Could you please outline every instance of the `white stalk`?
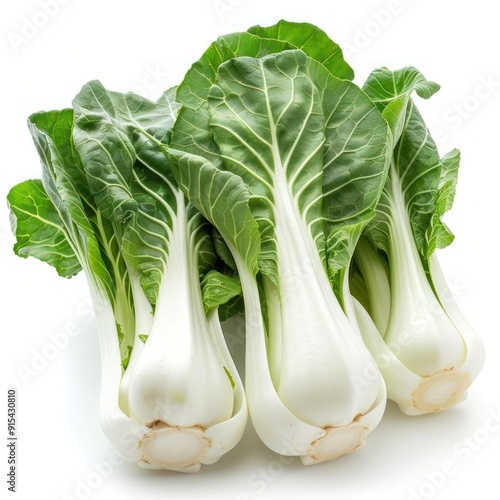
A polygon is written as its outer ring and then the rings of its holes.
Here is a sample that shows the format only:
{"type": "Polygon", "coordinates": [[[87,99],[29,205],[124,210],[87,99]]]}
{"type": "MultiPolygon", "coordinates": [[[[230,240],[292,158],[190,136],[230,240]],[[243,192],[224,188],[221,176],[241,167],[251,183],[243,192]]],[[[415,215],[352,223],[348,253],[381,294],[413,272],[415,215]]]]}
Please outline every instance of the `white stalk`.
{"type": "Polygon", "coordinates": [[[460,371],[467,375],[471,383],[477,376],[483,367],[485,359],[485,350],[484,345],[472,326],[464,315],[456,302],[443,274],[436,253],[430,257],[430,272],[436,293],[446,313],[459,332],[466,346],[466,357],[463,363],[460,367],[460,371]]]}
{"type": "Polygon", "coordinates": [[[243,435],[246,425],[248,412],[243,383],[229,351],[224,336],[218,314],[217,308],[213,308],[207,315],[210,337],[214,351],[220,364],[225,367],[230,374],[234,384],[234,404],[232,417],[220,423],[214,425],[208,428],[205,433],[206,437],[211,440],[212,445],[205,459],[201,460],[203,464],[210,464],[215,462],[224,454],[235,446],[240,440],[243,435]]]}
{"type": "Polygon", "coordinates": [[[364,342],[374,357],[385,379],[389,398],[397,402],[404,414],[415,415],[440,411],[458,404],[466,398],[468,388],[484,364],[484,348],[479,338],[461,312],[454,300],[439,266],[436,254],[432,255],[429,262],[434,291],[426,276],[412,234],[405,208],[400,184],[392,171],[392,191],[391,266],[390,279],[391,297],[387,297],[385,284],[381,287],[379,281],[384,280],[383,263],[369,244],[358,247],[356,255],[370,294],[370,311],[390,308],[389,324],[384,337],[374,320],[358,302],[354,300],[354,307],[364,342]]]}
{"type": "Polygon", "coordinates": [[[233,252],[239,271],[245,303],[247,330],[246,375],[246,389],[252,421],[257,432],[267,446],[279,454],[300,456],[304,464],[311,464],[333,459],[356,450],[363,444],[366,436],[379,422],[385,406],[385,386],[374,361],[344,313],[333,292],[319,257],[318,251],[305,223],[298,214],[282,168],[275,168],[274,191],[276,222],[275,228],[279,259],[279,290],[265,277],[266,304],[269,311],[269,346],[267,346],[256,279],[249,274],[237,252],[233,252]],[[376,372],[376,377],[365,377],[367,372],[376,372]]]}
{"type": "Polygon", "coordinates": [[[373,359],[352,327],[334,294],[325,271],[319,258],[318,251],[305,223],[301,220],[286,181],[284,169],[278,167],[275,172],[274,187],[276,214],[276,237],[279,257],[278,261],[282,330],[282,364],[278,392],[281,399],[294,415],[304,421],[321,428],[347,425],[357,417],[366,413],[372,406],[380,391],[380,379],[372,380],[365,384],[356,383],[370,369],[377,370],[373,359]]]}
{"type": "Polygon", "coordinates": [[[415,415],[427,412],[417,409],[414,404],[413,396],[425,379],[414,373],[405,366],[396,356],[387,345],[378,330],[371,317],[361,304],[352,296],[353,307],[360,330],[365,344],[375,359],[386,384],[388,398],[398,403],[402,411],[408,414],[415,415]]]}
{"type": "Polygon", "coordinates": [[[133,298],[135,317],[135,329],[133,349],[130,358],[128,366],[123,375],[120,386],[120,406],[126,415],[130,415],[128,396],[130,380],[130,376],[141,354],[144,347],[144,343],[139,337],[139,335],[149,335],[151,331],[153,323],[153,312],[152,307],[145,294],[140,284],[139,273],[128,265],[128,273],[131,285],[133,298]]]}
{"type": "Polygon", "coordinates": [[[267,358],[266,335],[264,327],[259,292],[256,278],[249,272],[240,256],[231,244],[227,242],[235,260],[240,278],[245,306],[246,336],[245,373],[245,388],[250,415],[255,429],[262,441],[272,450],[282,455],[299,456],[307,455],[312,444],[326,435],[326,430],[305,423],[292,414],[279,398],[272,381],[267,358]]]}
{"type": "Polygon", "coordinates": [[[99,410],[101,425],[104,433],[113,446],[120,451],[127,460],[136,461],[140,459],[139,443],[142,436],[148,432],[148,428],[130,419],[120,407],[119,400],[120,383],[122,376],[121,354],[119,346],[113,307],[107,298],[93,285],[92,280],[88,280],[91,292],[98,330],[101,360],[101,384],[99,410]]]}
{"type": "Polygon", "coordinates": [[[425,274],[412,233],[406,210],[399,178],[393,170],[391,174],[392,203],[391,212],[392,219],[390,245],[391,259],[390,281],[391,289],[391,311],[385,341],[403,364],[413,372],[423,377],[427,377],[443,371],[452,371],[459,367],[465,358],[466,349],[461,335],[443,310],[432,289],[425,274]]]}
{"type": "Polygon", "coordinates": [[[197,259],[188,231],[183,197],[179,194],[177,215],[174,221],[168,252],[168,261],[160,288],[151,332],[130,374],[128,397],[131,418],[152,430],[141,441],[142,465],[174,470],[191,471],[198,470],[213,444],[211,439],[204,434],[207,428],[231,418],[233,410],[233,391],[229,380],[214,351],[210,338],[210,330],[204,311],[200,289],[197,259]]]}

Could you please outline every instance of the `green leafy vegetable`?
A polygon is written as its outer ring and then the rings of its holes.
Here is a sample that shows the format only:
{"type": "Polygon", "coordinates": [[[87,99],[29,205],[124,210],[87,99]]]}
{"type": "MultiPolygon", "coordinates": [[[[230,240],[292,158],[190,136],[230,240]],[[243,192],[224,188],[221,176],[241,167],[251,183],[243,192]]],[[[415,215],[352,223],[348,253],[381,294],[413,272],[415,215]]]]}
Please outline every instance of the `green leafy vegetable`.
{"type": "Polygon", "coordinates": [[[360,389],[354,387],[366,367],[374,363],[342,308],[344,275],[359,234],[373,214],[386,177],[388,127],[374,105],[356,85],[339,79],[301,50],[285,50],[276,54],[244,54],[240,45],[237,57],[224,62],[209,49],[194,67],[199,78],[203,67],[208,68],[203,76],[214,84],[194,99],[183,90],[192,86],[193,69],[179,87],[178,98],[184,105],[175,124],[168,153],[180,185],[193,204],[217,227],[233,254],[241,281],[247,321],[246,391],[253,423],[260,437],[272,449],[281,453],[285,442],[288,454],[299,455],[306,464],[329,459],[353,450],[379,421],[384,408],[385,386],[377,376],[360,389]],[[340,433],[352,436],[348,446],[341,445],[340,433]],[[337,298],[330,286],[335,283],[337,298]]]}
{"type": "Polygon", "coordinates": [[[457,404],[465,398],[468,387],[479,371],[484,361],[484,348],[474,332],[457,307],[441,273],[434,250],[450,245],[454,237],[442,220],[443,215],[450,209],[454,199],[460,155],[455,149],[440,159],[436,145],[410,96],[414,89],[420,97],[429,98],[439,87],[434,82],[428,82],[415,68],[405,68],[393,73],[385,69],[374,71],[365,85],[365,90],[388,120],[394,133],[393,143],[393,156],[387,181],[374,218],[365,231],[366,239],[361,242],[356,251],[356,260],[364,280],[369,299],[369,310],[374,322],[357,306],[364,338],[385,376],[389,397],[397,402],[403,411],[411,415],[441,410],[457,404]]]}
{"type": "Polygon", "coordinates": [[[27,122],[42,163],[41,179],[23,181],[8,192],[15,253],[24,258],[32,256],[54,267],[60,276],[70,278],[83,270],[87,278],[97,318],[102,360],[101,421],[106,436],[125,457],[144,467],[189,472],[214,462],[238,443],[245,428],[248,403],[254,427],[266,446],[279,453],[300,457],[305,465],[330,460],[358,449],[382,418],[387,395],[409,415],[442,410],[460,402],[484,363],[484,347],[452,298],[434,252],[455,239],[443,219],[454,201],[461,153],[454,149],[442,158],[411,96],[429,99],[440,87],[411,66],[393,72],[383,67],[372,72],[362,90],[352,82],[354,72],[344,59],[340,47],[315,25],[282,20],[270,27],[253,26],[247,31],[220,36],[189,69],[177,88],[168,89],[156,103],[132,93],[109,92],[98,80],[85,84],[68,110],[34,113],[27,122]],[[222,332],[221,322],[244,311],[246,326],[245,391],[222,332]]]}
{"type": "Polygon", "coordinates": [[[246,409],[242,384],[223,338],[217,308],[240,292],[237,279],[214,271],[218,261],[212,241],[213,230],[177,187],[162,148],[168,141],[178,105],[174,101],[175,90],[167,91],[156,104],[134,94],[109,93],[98,81],[86,84],[74,101],[74,109],[33,115],[30,119],[30,129],[42,161],[43,181],[27,181],[13,188],[8,197],[17,238],[15,251],[22,255],[32,255],[53,265],[62,276],[71,276],[84,269],[88,279],[97,316],[102,358],[101,418],[104,431],[112,443],[129,458],[144,466],[185,471],[198,470],[201,463],[212,463],[239,442],[245,425],[246,409]],[[205,277],[209,284],[204,304],[200,280],[205,277]],[[220,290],[215,290],[214,279],[219,274],[220,290]]]}

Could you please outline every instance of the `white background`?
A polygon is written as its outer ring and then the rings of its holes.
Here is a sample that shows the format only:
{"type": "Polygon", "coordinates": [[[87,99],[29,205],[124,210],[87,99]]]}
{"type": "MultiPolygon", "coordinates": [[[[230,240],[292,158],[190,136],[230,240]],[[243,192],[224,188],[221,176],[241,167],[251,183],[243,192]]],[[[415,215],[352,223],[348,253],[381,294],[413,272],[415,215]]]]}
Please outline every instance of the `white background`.
{"type": "MultiPolygon", "coordinates": [[[[440,92],[420,107],[433,133],[438,134],[441,153],[458,146],[463,155],[455,207],[446,219],[457,240],[439,256],[460,305],[482,337],[487,349],[487,364],[464,403],[445,413],[411,418],[403,415],[390,403],[381,425],[369,436],[367,446],[356,453],[331,463],[305,467],[297,460],[287,465],[261,444],[250,426],[238,448],[196,475],[144,471],[128,462],[98,476],[96,466],[110,460],[112,450],[100,429],[98,420],[99,356],[96,334],[84,278],[59,279],[54,270],[34,259],[23,260],[13,255],[6,202],[0,204],[0,257],[2,334],[2,387],[0,427],[6,424],[6,388],[18,387],[18,499],[45,499],[84,498],[83,482],[91,482],[85,498],[98,499],[214,498],[219,499],[325,498],[387,500],[473,498],[489,484],[497,496],[500,432],[483,427],[500,411],[500,377],[498,312],[500,308],[498,285],[497,205],[499,201],[500,85],[498,14],[487,0],[468,2],[420,0],[366,0],[354,2],[232,0],[164,1],[51,0],[51,16],[43,15],[42,0],[2,1],[0,16],[1,87],[0,140],[2,159],[0,169],[0,198],[4,200],[8,189],[17,182],[39,176],[39,163],[25,123],[29,113],[68,106],[85,81],[99,78],[109,90],[135,90],[155,100],[164,89],[177,83],[189,66],[219,34],[243,30],[254,24],[271,25],[281,18],[316,23],[344,48],[346,58],[356,71],[356,82],[361,85],[370,69],[384,65],[394,69],[411,64],[442,85],[440,92]],[[54,348],[54,336],[67,337],[74,334],[61,349],[54,348]],[[34,370],[29,377],[19,375],[24,366],[34,370]],[[435,473],[447,463],[449,475],[435,473]]],[[[6,464],[7,449],[1,446],[0,462],[6,464]]]]}

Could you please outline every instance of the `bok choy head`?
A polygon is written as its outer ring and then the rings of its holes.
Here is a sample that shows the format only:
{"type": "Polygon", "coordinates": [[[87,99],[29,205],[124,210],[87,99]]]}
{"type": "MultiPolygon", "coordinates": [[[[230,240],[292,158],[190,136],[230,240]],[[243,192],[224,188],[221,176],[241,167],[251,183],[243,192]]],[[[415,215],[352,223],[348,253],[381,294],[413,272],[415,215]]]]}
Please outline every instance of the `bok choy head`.
{"type": "Polygon", "coordinates": [[[385,377],[389,397],[397,402],[403,411],[411,415],[443,410],[460,402],[466,397],[467,389],[479,372],[484,362],[484,346],[457,306],[441,272],[435,251],[450,244],[454,237],[442,220],[442,216],[450,209],[454,199],[460,155],[456,149],[442,157],[410,95],[414,90],[420,97],[429,98],[439,89],[438,85],[425,79],[414,67],[391,72],[385,68],[373,71],[363,88],[381,111],[391,127],[393,152],[388,178],[374,218],[368,225],[355,253],[357,263],[364,280],[366,295],[364,301],[370,315],[358,303],[356,307],[364,338],[385,377]]]}
{"type": "Polygon", "coordinates": [[[183,471],[197,471],[202,463],[212,463],[237,444],[243,432],[246,420],[246,405],[242,384],[224,341],[218,315],[218,305],[240,293],[239,281],[216,272],[217,258],[212,241],[213,228],[186,199],[176,184],[160,145],[169,142],[171,128],[178,105],[174,101],[175,90],[167,91],[156,104],[134,94],[110,93],[98,82],[89,82],[75,98],[72,109],[32,115],[28,124],[42,161],[43,172],[42,181],[27,181],[11,189],[9,199],[17,240],[15,250],[20,256],[32,255],[53,265],[62,276],[69,277],[84,269],[90,287],[98,325],[102,366],[100,411],[103,430],[114,446],[142,466],[183,471]]]}
{"type": "Polygon", "coordinates": [[[336,45],[314,26],[282,22],[272,28],[252,28],[250,33],[231,34],[217,40],[193,66],[178,89],[177,98],[182,104],[167,153],[178,181],[193,204],[217,227],[233,254],[241,280],[247,323],[246,390],[252,422],[264,443],[278,453],[300,456],[305,464],[332,459],[357,449],[381,418],[385,405],[385,386],[373,360],[362,341],[355,322],[351,324],[344,311],[350,301],[345,274],[359,234],[372,216],[386,178],[388,127],[376,107],[359,88],[346,79],[353,76],[336,45]],[[323,52],[315,49],[325,46],[333,47],[327,58],[323,52]]]}

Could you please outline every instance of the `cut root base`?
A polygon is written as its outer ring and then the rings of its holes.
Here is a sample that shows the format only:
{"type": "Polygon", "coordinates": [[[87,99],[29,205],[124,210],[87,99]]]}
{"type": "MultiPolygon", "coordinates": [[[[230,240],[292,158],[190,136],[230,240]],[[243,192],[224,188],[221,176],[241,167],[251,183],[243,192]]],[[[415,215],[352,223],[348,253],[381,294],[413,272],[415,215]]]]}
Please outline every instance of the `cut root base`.
{"type": "Polygon", "coordinates": [[[354,422],[346,426],[340,427],[330,427],[326,429],[326,435],[314,442],[312,444],[307,456],[300,456],[301,460],[305,465],[309,465],[326,461],[333,460],[339,457],[353,452],[363,445],[368,432],[368,428],[356,422],[354,422]]]}
{"type": "Polygon", "coordinates": [[[159,421],[150,425],[151,431],[144,435],[140,443],[142,457],[139,464],[145,468],[162,469],[184,472],[196,472],[200,467],[200,463],[206,456],[211,446],[211,442],[208,438],[204,436],[204,430],[198,426],[189,427],[185,428],[181,427],[173,427],[163,422],[159,421]]]}
{"type": "Polygon", "coordinates": [[[444,410],[458,404],[466,398],[467,390],[470,384],[470,379],[467,373],[454,371],[450,369],[446,369],[424,379],[413,393],[412,398],[412,407],[405,409],[401,408],[406,414],[414,415],[431,412],[436,412],[444,410]]]}

